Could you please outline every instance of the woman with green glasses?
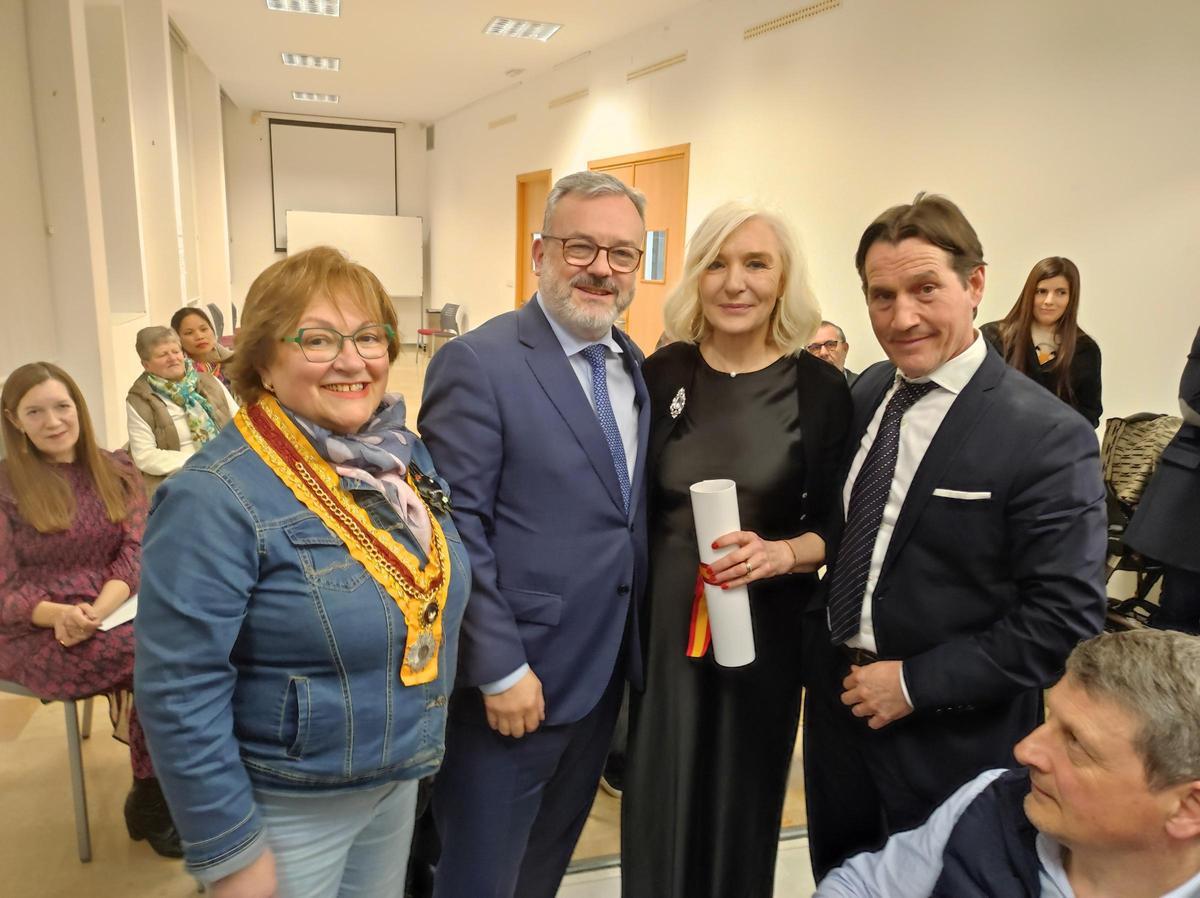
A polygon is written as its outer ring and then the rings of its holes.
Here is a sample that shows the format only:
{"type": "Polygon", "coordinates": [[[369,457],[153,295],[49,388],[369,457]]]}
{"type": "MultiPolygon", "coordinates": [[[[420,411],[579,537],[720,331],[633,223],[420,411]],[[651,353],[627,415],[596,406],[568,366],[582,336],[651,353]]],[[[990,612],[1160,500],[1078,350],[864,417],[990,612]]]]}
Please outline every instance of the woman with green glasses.
{"type": "Polygon", "coordinates": [[[230,425],[162,488],[145,536],[137,634],[137,700],[151,753],[182,838],[188,866],[216,898],[254,895],[305,898],[402,894],[419,782],[441,764],[447,700],[454,678],[458,631],[471,580],[467,557],[449,513],[449,499],[423,444],[405,425],[404,401],[386,390],[389,368],[399,350],[394,306],[375,276],[330,247],[315,247],[277,262],[257,277],[245,301],[237,353],[226,369],[243,405],[230,425]]]}
{"type": "Polygon", "coordinates": [[[136,348],[144,369],[127,394],[127,419],[130,453],[151,494],[164,479],[179,470],[185,462],[231,420],[239,406],[222,383],[210,374],[198,372],[181,347],[180,337],[168,327],[150,327],[139,330],[136,339],[136,348]]]}

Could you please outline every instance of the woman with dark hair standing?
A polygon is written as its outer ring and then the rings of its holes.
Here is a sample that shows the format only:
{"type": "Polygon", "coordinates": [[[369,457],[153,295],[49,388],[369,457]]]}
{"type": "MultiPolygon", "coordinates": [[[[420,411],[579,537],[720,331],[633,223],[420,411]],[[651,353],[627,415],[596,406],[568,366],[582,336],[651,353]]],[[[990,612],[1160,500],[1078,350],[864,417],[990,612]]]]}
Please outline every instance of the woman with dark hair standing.
{"type": "Polygon", "coordinates": [[[1049,257],[1038,262],[1031,271],[1017,301],[1004,319],[983,325],[980,330],[984,337],[1012,367],[1030,377],[1075,409],[1097,428],[1102,414],[1101,354],[1098,344],[1077,325],[1081,278],[1077,266],[1066,257],[1049,257]]]}
{"type": "Polygon", "coordinates": [[[170,321],[170,327],[178,336],[183,350],[191,360],[197,373],[209,374],[218,379],[228,388],[231,384],[222,367],[232,358],[233,352],[219,343],[218,338],[208,316],[201,309],[194,307],[183,307],[173,314],[170,321]]]}
{"type": "Polygon", "coordinates": [[[23,365],[7,379],[0,400],[3,411],[2,434],[8,457],[0,463],[0,677],[16,681],[45,700],[69,700],[107,693],[116,733],[127,727],[134,782],[124,809],[131,838],[148,838],[153,849],[163,856],[182,857],[180,842],[156,780],[139,721],[128,696],[133,684],[133,626],[99,630],[101,622],[139,587],[141,545],[147,502],[139,475],[126,454],[106,452],[98,447],[79,386],[61,368],[45,362],[23,365]]]}

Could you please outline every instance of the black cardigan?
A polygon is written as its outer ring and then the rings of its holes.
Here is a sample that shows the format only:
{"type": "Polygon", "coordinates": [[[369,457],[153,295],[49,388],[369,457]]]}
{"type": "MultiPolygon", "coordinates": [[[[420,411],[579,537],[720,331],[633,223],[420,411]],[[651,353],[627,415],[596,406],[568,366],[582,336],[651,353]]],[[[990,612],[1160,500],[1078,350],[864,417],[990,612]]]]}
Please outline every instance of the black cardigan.
{"type": "MultiPolygon", "coordinates": [[[[852,413],[850,392],[843,374],[835,367],[806,352],[795,355],[797,391],[805,466],[804,487],[801,495],[790,499],[800,503],[803,519],[811,525],[801,532],[817,532],[828,545],[835,536],[841,520],[839,472],[842,466],[852,413]]],[[[700,362],[699,348],[693,343],[678,342],[662,347],[645,361],[643,371],[651,399],[651,416],[647,463],[647,473],[651,502],[653,498],[653,471],[678,418],[670,415],[670,405],[681,387],[687,395],[693,389],[695,374],[700,362]]]]}
{"type": "MultiPolygon", "coordinates": [[[[1070,381],[1074,398],[1067,403],[1081,414],[1094,428],[1098,427],[1103,411],[1102,401],[1101,354],[1098,344],[1083,331],[1079,331],[1070,371],[1070,381]]],[[[1055,359],[1044,365],[1039,364],[1034,346],[1029,342],[1027,347],[1026,374],[1053,394],[1058,373],[1055,359]]],[[[999,320],[983,325],[980,329],[985,339],[1005,358],[999,320]]]]}

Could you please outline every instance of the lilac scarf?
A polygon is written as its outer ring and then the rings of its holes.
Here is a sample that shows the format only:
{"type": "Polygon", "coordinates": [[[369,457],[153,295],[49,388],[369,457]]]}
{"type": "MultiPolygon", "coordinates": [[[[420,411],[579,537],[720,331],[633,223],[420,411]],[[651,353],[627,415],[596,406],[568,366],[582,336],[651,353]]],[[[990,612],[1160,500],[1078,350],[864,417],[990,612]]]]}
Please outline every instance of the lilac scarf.
{"type": "Polygon", "coordinates": [[[431,525],[427,508],[405,479],[416,436],[405,427],[405,404],[400,394],[388,393],[374,415],[358,432],[350,434],[334,433],[301,417],[290,410],[285,410],[301,430],[307,435],[318,454],[332,465],[339,475],[362,481],[382,493],[428,556],[431,536],[431,525]]]}

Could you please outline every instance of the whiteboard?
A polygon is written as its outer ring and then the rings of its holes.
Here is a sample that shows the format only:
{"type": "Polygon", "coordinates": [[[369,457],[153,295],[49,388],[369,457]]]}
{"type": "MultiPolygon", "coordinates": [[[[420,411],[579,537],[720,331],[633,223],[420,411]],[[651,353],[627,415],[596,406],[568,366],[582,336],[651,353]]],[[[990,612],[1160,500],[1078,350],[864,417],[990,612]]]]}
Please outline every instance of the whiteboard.
{"type": "Polygon", "coordinates": [[[329,245],[345,252],[351,260],[368,268],[378,277],[389,295],[395,297],[420,297],[424,291],[423,264],[423,223],[420,217],[297,211],[287,211],[288,255],[319,245],[329,245]]]}

